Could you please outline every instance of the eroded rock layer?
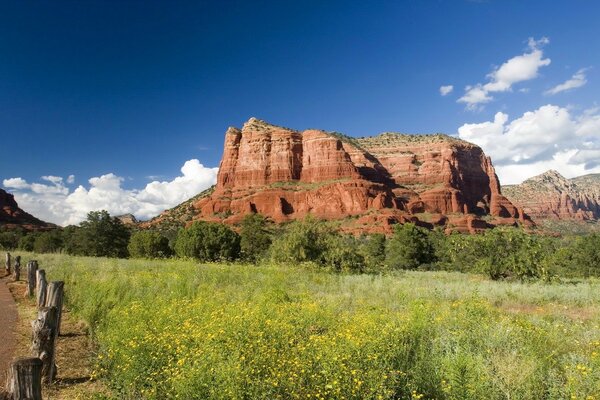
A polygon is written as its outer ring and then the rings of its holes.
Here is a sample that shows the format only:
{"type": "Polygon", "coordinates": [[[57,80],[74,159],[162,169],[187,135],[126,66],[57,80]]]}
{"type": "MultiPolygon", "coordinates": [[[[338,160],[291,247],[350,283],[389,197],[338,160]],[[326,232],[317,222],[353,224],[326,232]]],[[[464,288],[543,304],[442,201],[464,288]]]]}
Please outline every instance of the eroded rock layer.
{"type": "Polygon", "coordinates": [[[506,185],[503,189],[512,202],[521,205],[527,214],[536,219],[576,220],[587,221],[600,219],[600,174],[587,175],[571,179],[567,179],[554,170],[550,170],[540,175],[531,178],[518,185],[506,185]]]}
{"type": "Polygon", "coordinates": [[[497,224],[530,223],[527,217],[502,194],[491,161],[476,145],[444,135],[407,135],[392,133],[357,139],[318,130],[297,131],[272,125],[252,117],[241,129],[229,128],[225,135],[224,151],[214,192],[194,203],[197,214],[195,218],[236,223],[247,213],[258,212],[280,222],[301,218],[311,214],[319,218],[349,220],[342,226],[355,231],[388,231],[394,223],[410,221],[426,226],[444,226],[449,229],[472,232],[497,224]]]}

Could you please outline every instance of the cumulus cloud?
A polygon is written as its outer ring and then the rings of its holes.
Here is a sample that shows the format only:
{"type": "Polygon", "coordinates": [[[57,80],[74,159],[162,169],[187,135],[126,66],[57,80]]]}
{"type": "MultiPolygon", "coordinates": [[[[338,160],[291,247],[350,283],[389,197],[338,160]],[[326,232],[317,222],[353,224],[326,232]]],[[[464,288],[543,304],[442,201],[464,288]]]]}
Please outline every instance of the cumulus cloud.
{"type": "Polygon", "coordinates": [[[549,169],[555,169],[569,177],[600,171],[599,163],[600,151],[600,114],[598,109],[587,110],[579,115],[574,115],[566,108],[549,104],[528,112],[510,122],[508,114],[497,112],[493,121],[465,124],[458,129],[458,137],[479,145],[493,160],[502,183],[517,183],[533,175],[541,173],[549,169]]]}
{"type": "Polygon", "coordinates": [[[466,104],[467,109],[474,110],[480,109],[482,105],[494,100],[490,93],[511,91],[513,84],[537,78],[540,68],[549,65],[552,61],[548,58],[544,58],[542,47],[550,42],[545,36],[539,40],[529,39],[528,44],[528,52],[514,57],[505,62],[486,76],[489,80],[486,84],[479,83],[475,85],[470,85],[465,88],[465,94],[456,101],[466,104]]]}
{"type": "Polygon", "coordinates": [[[50,176],[41,176],[42,183],[30,183],[19,177],[4,179],[3,185],[14,193],[17,201],[23,209],[44,220],[62,225],[76,224],[84,220],[89,211],[104,209],[113,215],[130,213],[141,219],[147,219],[186,200],[212,185],[216,182],[218,168],[206,168],[196,158],[185,162],[181,169],[181,175],[169,181],[154,181],[149,183],[142,189],[127,190],[122,187],[124,179],[112,173],[90,178],[87,186],[80,185],[72,191],[67,185],[74,183],[74,176],[70,175],[65,181],[62,177],[50,176]]]}
{"type": "Polygon", "coordinates": [[[571,78],[564,82],[548,90],[543,93],[550,95],[554,95],[558,93],[570,90],[584,86],[587,82],[586,75],[586,69],[584,68],[576,72],[571,78]]]}
{"type": "Polygon", "coordinates": [[[441,96],[445,96],[449,94],[453,91],[454,87],[453,85],[443,85],[445,86],[441,86],[439,89],[441,96]]]}

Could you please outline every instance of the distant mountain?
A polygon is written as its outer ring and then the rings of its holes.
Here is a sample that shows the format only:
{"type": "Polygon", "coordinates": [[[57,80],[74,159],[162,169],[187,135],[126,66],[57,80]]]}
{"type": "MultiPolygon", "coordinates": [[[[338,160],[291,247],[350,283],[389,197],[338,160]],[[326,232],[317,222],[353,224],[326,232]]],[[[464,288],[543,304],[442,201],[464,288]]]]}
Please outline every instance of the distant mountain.
{"type": "Polygon", "coordinates": [[[236,224],[248,213],[258,212],[279,223],[303,218],[309,214],[328,220],[339,221],[341,229],[351,232],[390,232],[395,223],[411,222],[431,228],[438,226],[450,231],[475,232],[500,224],[531,224],[527,216],[503,196],[491,161],[478,146],[451,136],[440,134],[414,135],[395,133],[384,133],[374,137],[352,138],[338,133],[312,129],[300,131],[273,125],[252,117],[239,129],[231,126],[225,134],[225,144],[215,188],[208,193],[201,194],[141,225],[145,227],[171,228],[197,220],[205,220],[236,224]]]}
{"type": "Polygon", "coordinates": [[[0,190],[0,228],[14,228],[19,227],[28,230],[42,230],[55,228],[56,225],[45,222],[27,213],[20,208],[15,200],[13,195],[1,189],[0,190]]]}
{"type": "Polygon", "coordinates": [[[535,176],[517,185],[507,185],[502,188],[503,194],[514,203],[523,207],[524,211],[536,221],[545,219],[591,221],[598,221],[600,217],[600,174],[592,174],[570,179],[565,178],[555,170],[550,170],[540,175],[535,176]]]}

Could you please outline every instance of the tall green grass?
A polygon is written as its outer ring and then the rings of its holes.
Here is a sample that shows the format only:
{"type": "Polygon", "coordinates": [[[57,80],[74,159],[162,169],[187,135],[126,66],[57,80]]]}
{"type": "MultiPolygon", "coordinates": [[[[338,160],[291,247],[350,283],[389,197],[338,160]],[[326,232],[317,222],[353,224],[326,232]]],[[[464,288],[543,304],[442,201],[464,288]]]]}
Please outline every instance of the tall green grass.
{"type": "Polygon", "coordinates": [[[203,265],[181,260],[154,261],[87,258],[56,255],[35,255],[51,280],[65,279],[69,308],[90,324],[99,348],[97,373],[114,388],[118,398],[181,399],[320,399],[597,399],[600,392],[600,282],[593,280],[564,284],[491,282],[477,275],[440,272],[407,272],[389,276],[337,275],[286,267],[212,264],[203,265]]]}

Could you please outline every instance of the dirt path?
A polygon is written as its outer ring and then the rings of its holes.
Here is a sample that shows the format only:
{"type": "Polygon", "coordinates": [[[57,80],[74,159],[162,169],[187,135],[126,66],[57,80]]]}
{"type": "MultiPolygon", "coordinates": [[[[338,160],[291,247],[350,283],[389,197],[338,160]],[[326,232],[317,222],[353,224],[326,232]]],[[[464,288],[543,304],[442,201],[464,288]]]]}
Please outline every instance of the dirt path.
{"type": "Polygon", "coordinates": [[[17,308],[13,298],[6,284],[10,277],[3,277],[0,281],[0,389],[6,381],[6,373],[14,354],[16,343],[15,331],[18,318],[17,308]]]}

